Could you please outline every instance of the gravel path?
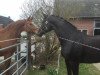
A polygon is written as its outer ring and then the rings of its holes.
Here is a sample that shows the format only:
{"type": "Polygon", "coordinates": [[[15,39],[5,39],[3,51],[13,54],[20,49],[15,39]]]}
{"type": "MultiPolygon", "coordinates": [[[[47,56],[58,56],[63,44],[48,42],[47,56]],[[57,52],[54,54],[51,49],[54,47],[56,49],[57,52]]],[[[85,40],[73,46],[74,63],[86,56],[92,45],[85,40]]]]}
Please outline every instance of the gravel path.
{"type": "Polygon", "coordinates": [[[100,69],[100,63],[96,63],[94,64],[93,64],[99,71],[100,69]]]}

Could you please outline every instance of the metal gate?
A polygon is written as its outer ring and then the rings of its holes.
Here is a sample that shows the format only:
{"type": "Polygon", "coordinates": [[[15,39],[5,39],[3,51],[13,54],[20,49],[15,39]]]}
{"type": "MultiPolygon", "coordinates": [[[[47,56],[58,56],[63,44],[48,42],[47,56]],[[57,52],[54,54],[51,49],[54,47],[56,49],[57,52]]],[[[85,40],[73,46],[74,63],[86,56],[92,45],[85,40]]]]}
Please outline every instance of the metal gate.
{"type": "Polygon", "coordinates": [[[0,61],[0,65],[4,63],[6,61],[10,59],[12,60],[12,65],[11,63],[10,67],[5,70],[1,70],[0,75],[4,75],[4,73],[6,73],[9,69],[11,73],[11,75],[24,75],[24,74],[28,67],[28,40],[24,38],[21,38],[19,43],[12,45],[11,46],[0,49],[0,51],[3,50],[14,47],[16,47],[17,50],[16,51],[12,56],[4,60],[2,60],[0,61]],[[23,50],[20,50],[21,44],[22,44],[24,43],[27,45],[25,47],[27,48],[23,50]],[[24,53],[24,56],[22,56],[22,53],[24,53]]]}

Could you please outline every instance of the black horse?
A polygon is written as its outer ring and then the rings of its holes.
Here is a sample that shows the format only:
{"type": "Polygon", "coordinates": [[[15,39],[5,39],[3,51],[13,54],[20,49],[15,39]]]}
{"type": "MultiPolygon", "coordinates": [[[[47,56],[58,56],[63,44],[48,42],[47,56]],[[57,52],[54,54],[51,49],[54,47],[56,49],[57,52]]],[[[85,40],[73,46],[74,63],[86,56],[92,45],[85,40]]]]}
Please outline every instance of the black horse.
{"type": "Polygon", "coordinates": [[[48,16],[44,15],[44,19],[42,23],[41,27],[38,32],[38,35],[41,36],[46,33],[52,30],[54,30],[57,35],[57,36],[59,39],[61,46],[61,53],[65,60],[65,61],[67,68],[68,75],[80,75],[78,74],[79,70],[79,64],[82,63],[95,63],[100,62],[100,36],[96,36],[92,37],[86,35],[81,32],[78,31],[77,28],[67,21],[66,21],[63,19],[59,17],[52,15],[48,16]],[[86,44],[86,46],[84,45],[82,44],[86,44]],[[89,46],[89,47],[87,46],[88,44],[89,46]],[[93,48],[91,47],[92,45],[93,47],[93,48]],[[71,40],[73,41],[68,41],[71,40]],[[73,42],[74,41],[76,42],[73,42]]]}

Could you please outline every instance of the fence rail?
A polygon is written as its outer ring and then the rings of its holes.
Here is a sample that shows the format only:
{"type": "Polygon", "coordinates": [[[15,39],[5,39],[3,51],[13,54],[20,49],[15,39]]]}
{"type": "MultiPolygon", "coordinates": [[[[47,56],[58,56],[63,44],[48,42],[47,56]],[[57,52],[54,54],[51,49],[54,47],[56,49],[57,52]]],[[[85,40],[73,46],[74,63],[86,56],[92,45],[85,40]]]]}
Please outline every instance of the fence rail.
{"type": "MultiPolygon", "coordinates": [[[[0,61],[0,65],[6,61],[12,58],[16,58],[12,60],[14,61],[13,64],[10,65],[10,67],[0,73],[0,75],[4,75],[8,70],[13,70],[13,68],[15,68],[13,72],[12,71],[11,75],[21,75],[27,70],[28,66],[28,40],[25,39],[19,43],[13,45],[0,49],[0,51],[4,51],[5,50],[13,47],[17,47],[16,54],[15,52],[12,56],[7,58],[7,59],[0,61]],[[26,43],[26,49],[22,51],[20,49],[19,51],[21,44],[24,44],[22,43],[26,43]],[[20,53],[24,53],[22,52],[26,53],[23,57],[19,56],[22,54],[20,53]],[[22,64],[22,59],[23,61],[25,58],[25,60],[22,64]]],[[[19,38],[18,38],[14,40],[19,40],[19,38]]],[[[6,40],[6,41],[10,41],[8,40],[6,40]]],[[[15,39],[10,39],[13,40],[15,39]]],[[[4,41],[5,42],[5,39],[4,41]]],[[[3,41],[2,41],[2,42],[3,42],[3,41]]]]}

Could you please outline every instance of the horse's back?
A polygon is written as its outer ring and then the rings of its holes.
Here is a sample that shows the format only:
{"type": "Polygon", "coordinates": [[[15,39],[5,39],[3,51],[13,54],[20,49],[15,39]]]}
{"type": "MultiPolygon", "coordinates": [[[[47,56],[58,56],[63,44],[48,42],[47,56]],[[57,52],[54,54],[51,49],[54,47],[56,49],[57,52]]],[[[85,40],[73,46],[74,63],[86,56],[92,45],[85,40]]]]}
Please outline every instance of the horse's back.
{"type": "Polygon", "coordinates": [[[95,47],[100,48],[100,35],[95,35],[97,36],[90,36],[86,38],[88,39],[85,39],[84,44],[95,47]]]}
{"type": "Polygon", "coordinates": [[[89,46],[87,47],[88,46],[83,46],[83,50],[82,53],[83,51],[82,56],[82,62],[85,63],[95,63],[93,62],[97,63],[95,62],[100,62],[100,36],[98,35],[99,36],[87,37],[86,41],[85,39],[85,44],[89,46]],[[91,47],[90,48],[90,46],[91,46],[91,47]]]}

